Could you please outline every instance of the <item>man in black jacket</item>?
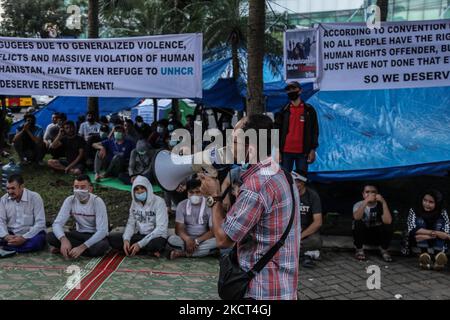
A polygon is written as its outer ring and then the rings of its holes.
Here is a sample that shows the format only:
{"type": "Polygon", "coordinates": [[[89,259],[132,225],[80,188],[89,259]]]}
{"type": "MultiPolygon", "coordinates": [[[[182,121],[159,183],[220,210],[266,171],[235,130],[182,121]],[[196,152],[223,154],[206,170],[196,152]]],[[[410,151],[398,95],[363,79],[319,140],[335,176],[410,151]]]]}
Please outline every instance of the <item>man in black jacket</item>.
{"type": "Polygon", "coordinates": [[[316,110],[310,105],[302,101],[300,96],[301,92],[301,85],[295,81],[291,81],[285,88],[285,89],[290,100],[289,104],[285,106],[281,112],[282,125],[281,125],[280,148],[282,156],[281,162],[283,167],[288,171],[292,171],[294,162],[297,170],[307,172],[309,164],[314,162],[316,157],[316,151],[318,144],[319,128],[316,110]]]}

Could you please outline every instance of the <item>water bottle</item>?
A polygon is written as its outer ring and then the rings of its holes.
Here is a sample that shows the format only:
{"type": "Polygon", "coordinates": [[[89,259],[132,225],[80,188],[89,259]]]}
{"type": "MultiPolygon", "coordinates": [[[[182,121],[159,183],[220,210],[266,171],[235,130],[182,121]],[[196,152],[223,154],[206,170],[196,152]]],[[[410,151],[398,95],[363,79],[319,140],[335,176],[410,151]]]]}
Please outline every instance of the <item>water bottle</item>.
{"type": "Polygon", "coordinates": [[[2,190],[6,192],[6,187],[8,178],[12,175],[15,174],[21,174],[22,171],[20,166],[16,164],[15,163],[14,159],[10,158],[9,163],[5,165],[1,168],[2,170],[2,190]]]}

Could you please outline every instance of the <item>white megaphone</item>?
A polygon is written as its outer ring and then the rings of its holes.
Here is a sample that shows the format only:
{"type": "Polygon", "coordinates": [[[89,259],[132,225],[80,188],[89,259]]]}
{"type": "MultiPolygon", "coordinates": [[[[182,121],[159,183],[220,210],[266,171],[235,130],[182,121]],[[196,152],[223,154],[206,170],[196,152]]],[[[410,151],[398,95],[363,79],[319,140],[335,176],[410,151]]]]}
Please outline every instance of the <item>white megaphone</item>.
{"type": "Polygon", "coordinates": [[[156,153],[152,162],[152,174],[158,184],[166,191],[173,191],[188,177],[196,173],[204,172],[211,176],[218,177],[218,170],[231,167],[226,164],[232,164],[232,158],[231,154],[227,148],[225,147],[219,149],[213,148],[207,149],[192,155],[181,156],[166,150],[161,150],[156,153]]]}

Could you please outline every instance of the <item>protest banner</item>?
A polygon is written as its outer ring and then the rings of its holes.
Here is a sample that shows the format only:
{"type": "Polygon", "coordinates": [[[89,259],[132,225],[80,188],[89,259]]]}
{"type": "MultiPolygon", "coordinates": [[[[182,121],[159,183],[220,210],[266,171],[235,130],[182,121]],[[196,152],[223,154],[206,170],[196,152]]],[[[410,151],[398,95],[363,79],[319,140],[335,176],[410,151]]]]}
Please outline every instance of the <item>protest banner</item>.
{"type": "Polygon", "coordinates": [[[434,20],[430,21],[383,22],[380,28],[369,29],[365,24],[344,23],[340,24],[323,24],[319,27],[321,50],[321,70],[320,89],[329,91],[340,90],[364,90],[446,86],[450,85],[450,20],[434,20]]]}
{"type": "Polygon", "coordinates": [[[0,93],[10,95],[92,96],[105,97],[141,97],[164,98],[202,98],[202,34],[180,34],[126,38],[104,39],[33,39],[0,37],[0,93]]]}

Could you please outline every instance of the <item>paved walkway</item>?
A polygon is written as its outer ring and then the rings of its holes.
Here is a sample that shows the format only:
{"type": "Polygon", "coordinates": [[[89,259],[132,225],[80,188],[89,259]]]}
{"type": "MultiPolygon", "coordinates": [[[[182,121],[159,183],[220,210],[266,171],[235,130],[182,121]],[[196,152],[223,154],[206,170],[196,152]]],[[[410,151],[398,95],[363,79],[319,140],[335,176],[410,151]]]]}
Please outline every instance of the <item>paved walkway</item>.
{"type": "MultiPolygon", "coordinates": [[[[322,260],[317,262],[315,267],[311,269],[301,269],[300,274],[299,295],[301,300],[321,299],[342,300],[355,299],[374,300],[397,299],[396,296],[401,299],[413,300],[418,299],[422,300],[429,299],[450,299],[450,273],[448,268],[441,272],[422,270],[418,269],[418,261],[416,257],[394,257],[393,263],[386,263],[374,252],[368,252],[368,261],[360,262],[353,258],[353,251],[332,251],[326,250],[322,255],[322,260]],[[367,279],[372,276],[373,272],[367,273],[367,268],[371,266],[378,266],[380,271],[380,289],[371,290],[367,289],[367,279]]],[[[369,282],[373,284],[374,280],[369,282]]]]}

